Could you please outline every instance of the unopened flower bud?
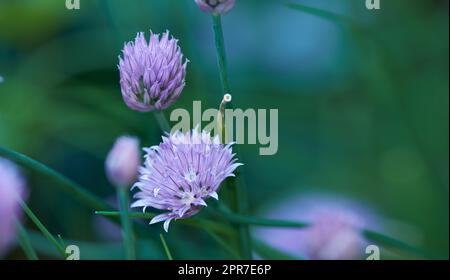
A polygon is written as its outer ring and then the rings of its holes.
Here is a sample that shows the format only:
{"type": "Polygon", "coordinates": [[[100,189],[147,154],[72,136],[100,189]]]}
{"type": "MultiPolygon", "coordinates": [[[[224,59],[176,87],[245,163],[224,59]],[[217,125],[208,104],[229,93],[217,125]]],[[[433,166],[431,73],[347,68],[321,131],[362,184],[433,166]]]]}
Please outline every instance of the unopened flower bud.
{"type": "Polygon", "coordinates": [[[195,0],[196,4],[199,6],[202,11],[210,13],[221,14],[225,14],[231,10],[234,6],[235,4],[235,0],[195,0]]]}
{"type": "Polygon", "coordinates": [[[132,109],[142,112],[146,112],[165,109],[174,103],[180,95],[185,85],[186,66],[188,61],[183,59],[183,55],[178,44],[178,40],[170,37],[168,30],[160,38],[160,34],[152,34],[148,43],[143,33],[139,33],[134,41],[126,43],[123,50],[123,55],[119,59],[120,83],[122,95],[125,103],[132,109]]]}
{"type": "Polygon", "coordinates": [[[106,173],[109,180],[115,187],[130,187],[136,180],[140,163],[140,150],[139,141],[137,138],[128,136],[121,136],[116,141],[113,147],[107,157],[105,164],[106,173]]]}

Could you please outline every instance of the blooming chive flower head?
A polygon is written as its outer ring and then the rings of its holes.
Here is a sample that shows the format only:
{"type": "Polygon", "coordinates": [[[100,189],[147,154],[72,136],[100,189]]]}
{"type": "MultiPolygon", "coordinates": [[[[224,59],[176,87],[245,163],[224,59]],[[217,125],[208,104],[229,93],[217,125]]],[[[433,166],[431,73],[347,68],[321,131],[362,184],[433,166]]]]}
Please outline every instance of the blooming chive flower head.
{"type": "Polygon", "coordinates": [[[140,150],[139,141],[137,138],[128,136],[121,136],[116,141],[113,147],[107,157],[105,164],[106,173],[108,178],[112,184],[118,187],[129,187],[134,183],[137,177],[140,164],[140,150]]]}
{"type": "Polygon", "coordinates": [[[0,157],[0,256],[4,254],[11,244],[14,239],[15,233],[15,220],[21,216],[21,209],[18,198],[22,198],[25,194],[25,181],[16,166],[11,162],[0,157]]]}
{"type": "Polygon", "coordinates": [[[283,219],[306,222],[311,225],[303,229],[259,229],[255,232],[257,236],[272,246],[300,258],[317,259],[321,260],[360,259],[365,253],[365,249],[369,244],[360,233],[361,228],[377,229],[377,222],[375,216],[366,209],[352,202],[334,197],[314,196],[307,197],[301,196],[297,196],[289,199],[270,209],[266,216],[270,218],[283,219]]]}
{"type": "Polygon", "coordinates": [[[217,192],[221,183],[228,177],[234,176],[233,172],[240,165],[232,152],[231,143],[227,145],[221,144],[218,136],[213,138],[205,131],[200,132],[197,128],[185,134],[178,130],[164,138],[160,145],[144,149],[146,153],[144,166],[140,168],[140,175],[139,180],[134,186],[140,190],[134,196],[136,200],[131,207],[143,207],[143,212],[148,207],[168,211],[153,218],[149,224],[165,221],[164,228],[167,232],[171,220],[185,218],[192,216],[199,212],[202,206],[207,206],[205,200],[210,197],[218,199],[217,192]]]}
{"type": "Polygon", "coordinates": [[[183,57],[177,40],[169,36],[168,30],[160,38],[159,34],[151,34],[148,43],[143,33],[138,33],[134,41],[125,44],[122,55],[119,59],[120,84],[123,98],[126,104],[132,109],[143,112],[165,109],[174,103],[180,95],[185,85],[185,80],[187,60],[183,61],[183,57]]]}
{"type": "Polygon", "coordinates": [[[235,0],[195,0],[195,1],[202,11],[210,13],[222,14],[226,14],[228,12],[233,8],[235,4],[235,0]]]}

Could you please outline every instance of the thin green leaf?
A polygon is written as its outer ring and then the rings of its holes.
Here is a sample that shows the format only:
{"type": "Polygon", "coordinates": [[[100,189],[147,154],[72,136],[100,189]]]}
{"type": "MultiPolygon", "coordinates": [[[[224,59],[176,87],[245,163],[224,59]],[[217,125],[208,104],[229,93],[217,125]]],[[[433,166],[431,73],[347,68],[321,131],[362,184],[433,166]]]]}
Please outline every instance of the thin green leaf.
{"type": "MultiPolygon", "coordinates": [[[[191,219],[183,219],[178,221],[185,225],[194,227],[199,228],[208,228],[217,232],[228,235],[232,235],[233,233],[230,228],[224,225],[211,221],[195,217],[191,219]]],[[[127,214],[130,218],[145,219],[151,219],[158,214],[148,212],[144,213],[140,212],[131,212],[127,214]]],[[[116,218],[120,216],[120,213],[116,211],[95,211],[95,214],[104,216],[108,218],[116,218]]]]}
{"type": "Polygon", "coordinates": [[[74,198],[84,203],[89,207],[93,209],[112,209],[109,205],[79,185],[58,172],[35,160],[27,156],[12,150],[0,146],[0,155],[9,159],[35,172],[43,175],[52,180],[64,191],[70,195],[74,198]]]}
{"type": "Polygon", "coordinates": [[[232,212],[223,204],[219,204],[218,209],[210,208],[209,209],[213,214],[218,215],[224,218],[233,223],[243,224],[247,224],[255,226],[272,227],[279,227],[298,228],[302,228],[310,226],[308,223],[302,222],[290,221],[282,220],[268,219],[237,214],[232,212]]]}
{"type": "Polygon", "coordinates": [[[162,244],[167,257],[169,260],[173,260],[173,258],[168,246],[162,234],[160,234],[160,239],[162,244]]]}
{"type": "Polygon", "coordinates": [[[306,6],[302,4],[294,3],[287,3],[286,6],[292,9],[323,18],[329,20],[333,21],[339,24],[344,23],[349,24],[353,24],[352,20],[342,15],[328,11],[312,7],[306,6]]]}
{"type": "MultiPolygon", "coordinates": [[[[123,260],[125,256],[124,255],[122,243],[114,241],[110,242],[88,242],[76,240],[65,239],[65,244],[76,245],[80,250],[80,260],[123,260]]],[[[32,230],[27,230],[27,234],[29,235],[31,242],[36,251],[43,255],[56,258],[59,257],[59,253],[53,249],[53,245],[39,232],[32,230]]],[[[164,253],[158,247],[159,243],[154,242],[154,240],[142,239],[137,241],[137,246],[140,248],[138,258],[141,259],[160,259],[164,257],[164,253]]]]}
{"type": "Polygon", "coordinates": [[[370,230],[365,229],[361,231],[363,236],[368,240],[373,242],[379,245],[387,247],[400,249],[407,252],[413,253],[413,254],[427,258],[435,258],[424,250],[416,247],[403,241],[396,239],[381,233],[370,230]]]}
{"type": "Polygon", "coordinates": [[[18,241],[26,256],[28,260],[37,260],[39,259],[33,247],[32,247],[30,239],[26,231],[20,222],[16,220],[16,224],[18,239],[18,241]]]}
{"type": "Polygon", "coordinates": [[[42,233],[55,247],[62,257],[64,258],[66,257],[65,250],[61,245],[50,232],[37,217],[23,200],[19,200],[20,204],[24,211],[42,233]]]}

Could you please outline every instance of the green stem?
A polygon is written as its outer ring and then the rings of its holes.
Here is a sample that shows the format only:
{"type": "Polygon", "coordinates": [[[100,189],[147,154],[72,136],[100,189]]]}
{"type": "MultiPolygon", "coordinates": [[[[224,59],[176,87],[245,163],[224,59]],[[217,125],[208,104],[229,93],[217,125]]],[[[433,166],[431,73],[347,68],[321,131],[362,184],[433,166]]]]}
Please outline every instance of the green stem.
{"type": "Polygon", "coordinates": [[[173,258],[171,253],[164,238],[162,234],[160,234],[160,239],[163,246],[165,252],[169,260],[173,260],[173,258]]]}
{"type": "Polygon", "coordinates": [[[0,147],[0,155],[9,159],[21,165],[30,169],[35,172],[43,175],[52,180],[64,191],[76,199],[78,199],[83,202],[89,207],[93,209],[112,209],[109,205],[76,183],[72,181],[63,175],[41,163],[27,156],[12,150],[6,148],[0,147]]]}
{"type": "Polygon", "coordinates": [[[342,15],[325,10],[318,9],[313,7],[311,7],[296,3],[287,3],[286,6],[292,9],[300,11],[308,14],[313,15],[329,20],[333,21],[339,24],[341,23],[345,23],[353,25],[355,25],[355,23],[350,19],[342,15]]]}
{"type": "MultiPolygon", "coordinates": [[[[129,212],[128,215],[129,218],[147,219],[151,219],[156,216],[156,215],[157,214],[145,212],[147,213],[139,212],[129,212]]],[[[107,217],[116,217],[120,216],[120,212],[114,211],[95,211],[95,214],[107,217]]]]}
{"type": "Polygon", "coordinates": [[[217,61],[219,69],[221,82],[223,89],[223,94],[230,93],[231,95],[231,89],[228,78],[228,73],[226,53],[224,43],[224,39],[222,26],[221,21],[221,16],[218,14],[213,14],[212,17],[215,40],[216,51],[217,57],[217,61]]]}
{"type": "MultiPolygon", "coordinates": [[[[219,71],[223,92],[223,94],[231,94],[231,88],[229,83],[228,74],[226,54],[224,43],[224,38],[220,14],[213,14],[212,16],[214,36],[215,36],[215,43],[218,65],[219,71]]],[[[242,214],[246,214],[248,211],[248,201],[247,188],[244,182],[241,174],[236,174],[236,179],[232,181],[234,182],[234,187],[236,191],[237,211],[242,214]]],[[[247,259],[252,259],[252,254],[251,241],[249,229],[247,224],[240,224],[239,229],[240,243],[243,257],[247,259]]],[[[239,154],[239,149],[236,144],[236,154],[239,154]]],[[[232,108],[231,104],[228,105],[232,108]]]]}
{"type": "Polygon", "coordinates": [[[364,229],[360,233],[368,240],[381,245],[385,247],[395,248],[403,250],[403,251],[412,253],[418,256],[421,256],[430,259],[438,258],[435,256],[433,256],[428,252],[420,248],[414,246],[405,242],[391,237],[378,232],[370,230],[364,229]]]}
{"type": "Polygon", "coordinates": [[[220,205],[218,211],[212,208],[208,208],[213,214],[218,215],[233,223],[240,224],[245,224],[254,226],[269,227],[295,228],[304,228],[309,226],[309,224],[305,222],[301,222],[281,220],[268,219],[244,215],[231,212],[231,210],[227,209],[224,205],[220,205]]]}
{"type": "Polygon", "coordinates": [[[28,260],[37,260],[39,259],[33,247],[32,247],[30,239],[25,229],[20,222],[21,221],[16,220],[16,226],[18,238],[18,241],[26,256],[28,260]]]}
{"type": "Polygon", "coordinates": [[[46,238],[52,243],[63,258],[65,260],[66,256],[65,250],[61,245],[43,224],[32,211],[24,201],[20,199],[19,202],[24,211],[27,215],[33,222],[46,238]]]}
{"type": "Polygon", "coordinates": [[[128,260],[136,260],[135,240],[131,221],[128,212],[129,206],[129,202],[128,189],[124,187],[117,187],[120,212],[120,216],[122,227],[122,231],[126,256],[128,260]]]}
{"type": "MultiPolygon", "coordinates": [[[[185,225],[203,229],[208,228],[217,232],[220,232],[225,235],[232,235],[233,233],[229,228],[221,224],[211,221],[203,219],[197,218],[190,219],[184,219],[177,221],[185,225]]],[[[131,212],[127,215],[131,218],[144,219],[151,219],[158,214],[150,213],[135,212],[131,212]]],[[[95,214],[104,216],[108,218],[115,218],[120,216],[120,212],[112,211],[95,211],[95,214]]]]}
{"type": "Polygon", "coordinates": [[[171,128],[169,123],[166,117],[165,116],[163,111],[159,110],[158,111],[154,111],[154,115],[160,128],[163,132],[168,132],[170,133],[171,128]]]}

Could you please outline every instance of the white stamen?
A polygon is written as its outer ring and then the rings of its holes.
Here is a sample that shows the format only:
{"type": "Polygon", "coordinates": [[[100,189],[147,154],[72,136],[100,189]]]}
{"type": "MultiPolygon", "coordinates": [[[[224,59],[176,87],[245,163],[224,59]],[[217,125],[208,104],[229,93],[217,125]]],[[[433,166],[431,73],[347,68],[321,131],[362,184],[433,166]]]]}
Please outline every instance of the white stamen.
{"type": "Polygon", "coordinates": [[[161,189],[159,188],[155,188],[154,187],[153,192],[154,197],[157,197],[158,194],[161,189]]]}
{"type": "Polygon", "coordinates": [[[184,175],[184,179],[185,178],[187,182],[191,183],[195,181],[196,181],[197,177],[196,171],[195,173],[194,171],[190,169],[189,172],[188,172],[184,175]]]}
{"type": "Polygon", "coordinates": [[[181,201],[186,205],[191,205],[195,200],[195,198],[193,194],[189,192],[185,192],[182,194],[181,201]]]}

